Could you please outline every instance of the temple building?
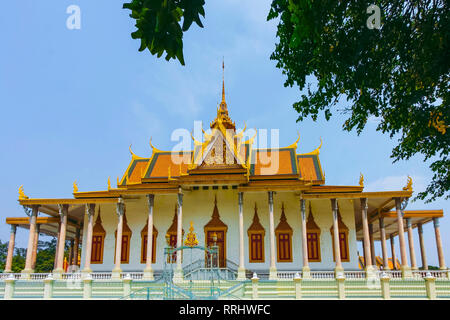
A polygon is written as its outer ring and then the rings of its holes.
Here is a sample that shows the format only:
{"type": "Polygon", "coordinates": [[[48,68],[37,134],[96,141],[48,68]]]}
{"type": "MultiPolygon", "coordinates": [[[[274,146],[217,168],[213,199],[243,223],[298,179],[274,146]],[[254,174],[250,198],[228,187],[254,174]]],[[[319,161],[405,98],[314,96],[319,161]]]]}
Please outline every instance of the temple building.
{"type": "MultiPolygon", "coordinates": [[[[188,238],[204,247],[217,246],[219,267],[235,271],[237,281],[247,280],[255,273],[270,280],[281,280],[288,274],[300,274],[303,279],[313,278],[315,273],[327,271],[336,276],[363,269],[368,272],[379,270],[398,272],[403,278],[413,277],[415,271],[428,269],[422,232],[424,224],[433,222],[440,269],[446,270],[438,219],[443,217],[443,210],[406,210],[406,206],[413,193],[410,177],[402,190],[365,192],[362,174],[357,184],[349,186],[327,185],[320,158],[321,145],[308,152],[298,152],[299,136],[290,146],[263,149],[254,147],[254,136],[244,140],[245,129],[238,132],[230,116],[225,97],[225,84],[223,83],[221,101],[217,109],[217,115],[210,124],[210,133],[204,132],[200,142],[192,136],[193,149],[188,151],[161,151],[150,142],[152,153],[148,157],[135,155],[130,147],[131,160],[114,188],[109,179],[107,189],[98,191],[79,191],[77,184],[73,184],[73,198],[64,199],[46,198],[33,198],[26,196],[22,186],[19,191],[19,204],[24,207],[28,216],[17,218],[7,218],[6,223],[12,226],[5,272],[11,272],[16,227],[29,229],[29,236],[24,276],[33,275],[39,234],[56,236],[58,240],[53,277],[58,280],[64,273],[64,242],[71,241],[70,265],[78,265],[83,274],[110,273],[112,279],[121,279],[126,273],[140,273],[143,279],[151,281],[161,274],[167,263],[164,249],[184,247],[188,238]],[[377,260],[375,254],[375,242],[381,246],[382,257],[377,260]],[[358,241],[362,242],[364,251],[361,260],[357,248],[358,241]],[[414,248],[414,236],[419,237],[420,248],[414,248]]],[[[180,249],[174,253],[171,262],[175,280],[182,281],[188,267],[192,268],[192,260],[180,249]]],[[[200,254],[194,258],[207,264],[207,255],[200,254]]]]}

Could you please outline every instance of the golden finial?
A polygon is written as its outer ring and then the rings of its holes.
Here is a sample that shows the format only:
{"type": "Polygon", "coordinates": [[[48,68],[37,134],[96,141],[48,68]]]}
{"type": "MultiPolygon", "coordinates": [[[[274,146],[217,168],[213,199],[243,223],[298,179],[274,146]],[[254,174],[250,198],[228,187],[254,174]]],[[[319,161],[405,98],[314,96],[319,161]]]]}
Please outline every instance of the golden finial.
{"type": "Polygon", "coordinates": [[[222,67],[223,69],[223,81],[222,96],[222,102],[225,102],[225,93],[224,78],[224,57],[223,59],[222,67]]]}
{"type": "Polygon", "coordinates": [[[196,235],[194,231],[193,223],[191,220],[190,225],[189,232],[186,237],[186,239],[184,243],[184,245],[189,247],[193,247],[198,245],[198,241],[196,235]]]}
{"type": "Polygon", "coordinates": [[[411,192],[413,191],[412,187],[412,183],[413,183],[412,179],[408,174],[407,182],[406,186],[402,189],[405,191],[411,191],[411,192]]]}
{"type": "Polygon", "coordinates": [[[301,133],[297,132],[298,136],[297,140],[292,144],[289,146],[287,147],[289,148],[293,148],[297,149],[297,146],[300,139],[300,134],[301,133]]]}
{"type": "Polygon", "coordinates": [[[29,197],[24,194],[23,186],[22,184],[19,188],[18,193],[19,191],[19,200],[25,200],[29,198],[29,197]]]}
{"type": "Polygon", "coordinates": [[[78,187],[76,181],[74,181],[73,186],[73,193],[74,193],[78,192],[78,187]]]}
{"type": "Polygon", "coordinates": [[[108,190],[111,189],[111,184],[110,177],[108,177],[108,190]]]}
{"type": "Polygon", "coordinates": [[[120,184],[120,180],[118,176],[117,178],[117,186],[121,185],[120,184]]]}
{"type": "Polygon", "coordinates": [[[364,177],[362,173],[360,173],[359,185],[362,187],[364,187],[364,177]]]}

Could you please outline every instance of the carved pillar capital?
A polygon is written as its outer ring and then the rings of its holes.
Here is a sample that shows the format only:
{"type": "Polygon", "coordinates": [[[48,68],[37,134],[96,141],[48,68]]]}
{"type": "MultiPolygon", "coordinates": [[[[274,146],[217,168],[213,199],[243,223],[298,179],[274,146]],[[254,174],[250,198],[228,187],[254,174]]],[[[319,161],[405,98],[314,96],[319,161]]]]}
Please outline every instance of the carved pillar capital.
{"type": "Polygon", "coordinates": [[[238,200],[239,206],[242,206],[243,204],[243,192],[238,192],[238,200]]]}
{"type": "Polygon", "coordinates": [[[122,198],[119,198],[119,200],[116,205],[116,212],[118,216],[119,217],[123,216],[125,207],[125,203],[124,203],[122,198]]]}
{"type": "Polygon", "coordinates": [[[368,209],[368,199],[366,198],[361,198],[360,201],[361,205],[361,209],[367,211],[368,209]]]}
{"type": "Polygon", "coordinates": [[[411,219],[409,218],[407,218],[406,221],[407,228],[411,228],[412,226],[411,219]]]}
{"type": "Polygon", "coordinates": [[[433,217],[433,222],[434,228],[438,228],[440,226],[439,222],[439,218],[435,217],[434,219],[433,217]]]}
{"type": "Polygon", "coordinates": [[[384,218],[382,217],[380,217],[379,220],[379,225],[380,229],[384,228],[385,226],[384,222],[384,218]]]}

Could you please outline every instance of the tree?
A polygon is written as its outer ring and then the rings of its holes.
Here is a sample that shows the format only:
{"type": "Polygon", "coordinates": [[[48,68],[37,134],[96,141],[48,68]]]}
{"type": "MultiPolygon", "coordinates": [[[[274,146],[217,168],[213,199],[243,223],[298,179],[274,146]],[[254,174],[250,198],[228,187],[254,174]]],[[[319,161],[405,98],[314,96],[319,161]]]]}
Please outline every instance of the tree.
{"type": "Polygon", "coordinates": [[[56,250],[56,238],[53,238],[49,241],[38,241],[38,251],[36,256],[36,260],[35,273],[43,273],[52,272],[54,268],[54,261],[56,250]]]}
{"type": "Polygon", "coordinates": [[[425,160],[432,159],[430,167],[434,174],[433,179],[424,192],[419,193],[416,199],[424,199],[428,202],[445,195],[449,199],[450,181],[450,130],[447,130],[450,119],[449,99],[450,61],[449,56],[450,12],[447,1],[384,0],[375,2],[380,10],[382,21],[380,29],[372,28],[373,7],[366,1],[304,0],[298,1],[274,0],[267,19],[280,18],[277,33],[279,40],[271,57],[287,77],[285,86],[298,86],[300,90],[307,89],[293,106],[299,114],[298,122],[309,116],[315,121],[321,111],[328,121],[339,102],[345,106],[342,112],[349,116],[342,126],[344,130],[361,133],[370,117],[376,117],[380,120],[376,130],[393,136],[400,134],[398,142],[391,155],[394,161],[406,160],[419,153],[424,154],[425,160]],[[318,81],[313,85],[306,80],[310,75],[318,81]]]}
{"type": "Polygon", "coordinates": [[[26,251],[28,251],[24,248],[15,248],[15,254],[13,257],[12,264],[12,268],[11,268],[13,273],[19,273],[25,268],[26,256],[26,251]]]}
{"type": "Polygon", "coordinates": [[[166,60],[177,59],[184,66],[183,45],[182,37],[184,32],[188,30],[194,21],[198,26],[203,27],[200,16],[205,16],[204,8],[205,0],[133,0],[129,3],[124,3],[123,8],[131,10],[130,17],[136,20],[136,25],[137,30],[131,34],[133,39],[141,39],[140,52],[148,48],[152,55],[156,54],[159,59],[166,51],[166,60]],[[179,25],[183,17],[183,25],[179,25]]]}
{"type": "MultiPolygon", "coordinates": [[[[298,122],[310,116],[315,122],[322,111],[326,120],[330,119],[338,104],[345,106],[340,111],[348,116],[342,127],[345,131],[355,130],[359,136],[370,118],[375,117],[380,120],[376,130],[388,134],[391,139],[400,134],[397,144],[391,153],[392,161],[407,160],[417,154],[422,154],[425,160],[432,160],[430,167],[434,175],[430,185],[415,198],[430,201],[442,196],[450,199],[450,140],[449,75],[450,61],[449,54],[450,12],[447,1],[377,0],[374,5],[362,0],[347,1],[325,0],[273,0],[267,19],[279,19],[277,30],[278,42],[271,57],[286,76],[285,86],[295,86],[305,91],[293,106],[299,114],[298,122]]],[[[202,28],[199,15],[204,16],[204,0],[134,0],[123,7],[132,10],[131,18],[136,19],[137,31],[131,34],[134,39],[141,38],[140,52],[146,48],[159,57],[167,50],[166,60],[176,58],[184,65],[182,36],[194,20],[202,28]],[[178,25],[183,15],[183,28],[178,25]]]]}

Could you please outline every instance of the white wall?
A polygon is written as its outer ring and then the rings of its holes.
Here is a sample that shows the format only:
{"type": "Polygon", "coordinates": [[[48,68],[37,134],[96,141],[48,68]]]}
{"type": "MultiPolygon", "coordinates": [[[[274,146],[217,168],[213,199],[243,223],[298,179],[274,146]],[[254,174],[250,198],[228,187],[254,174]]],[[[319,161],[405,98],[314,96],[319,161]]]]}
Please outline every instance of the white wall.
{"type": "MultiPolygon", "coordinates": [[[[183,228],[186,235],[189,231],[190,221],[194,222],[194,227],[200,245],[205,245],[204,225],[208,223],[211,218],[214,206],[214,196],[217,195],[218,208],[221,219],[228,227],[226,250],[226,258],[238,264],[239,260],[238,193],[236,189],[220,190],[210,190],[197,190],[185,193],[183,199],[183,228]]],[[[244,230],[245,264],[246,268],[252,270],[268,270],[270,263],[269,221],[268,210],[268,199],[267,192],[259,193],[244,193],[244,230]],[[257,203],[259,219],[266,231],[265,238],[265,263],[249,263],[248,240],[247,231],[253,220],[255,202],[257,203]]],[[[281,214],[281,206],[284,201],[286,218],[293,231],[293,262],[287,263],[276,263],[278,270],[300,270],[302,266],[300,216],[300,205],[298,197],[291,192],[279,192],[274,195],[274,225],[278,225],[281,214]]],[[[142,271],[146,266],[140,263],[141,247],[141,238],[140,233],[146,222],[148,209],[146,198],[132,200],[125,199],[127,222],[133,233],[131,239],[129,264],[122,264],[121,268],[125,271],[142,271]]],[[[332,270],[334,267],[330,229],[332,222],[331,204],[329,200],[314,200],[312,204],[314,217],[317,224],[321,229],[321,262],[311,262],[310,266],[312,270],[332,270]]],[[[163,269],[164,261],[165,234],[172,222],[176,201],[176,195],[156,195],[154,209],[154,224],[158,231],[156,254],[156,264],[152,265],[155,270],[163,269]]],[[[92,270],[110,272],[114,267],[115,232],[117,224],[116,204],[101,204],[101,211],[102,223],[106,233],[103,264],[91,264],[92,270]]],[[[353,206],[350,200],[339,200],[339,206],[342,218],[349,229],[349,246],[350,262],[343,262],[344,269],[358,269],[357,248],[353,206]]],[[[191,259],[190,253],[184,253],[183,265],[188,264],[191,259]]],[[[198,251],[192,256],[192,261],[203,258],[203,253],[198,251]]],[[[86,242],[87,218],[85,218],[83,237],[83,246],[86,242]]],[[[83,269],[85,249],[83,250],[81,264],[83,269]]],[[[94,222],[97,216],[98,210],[97,206],[94,222]]]]}

